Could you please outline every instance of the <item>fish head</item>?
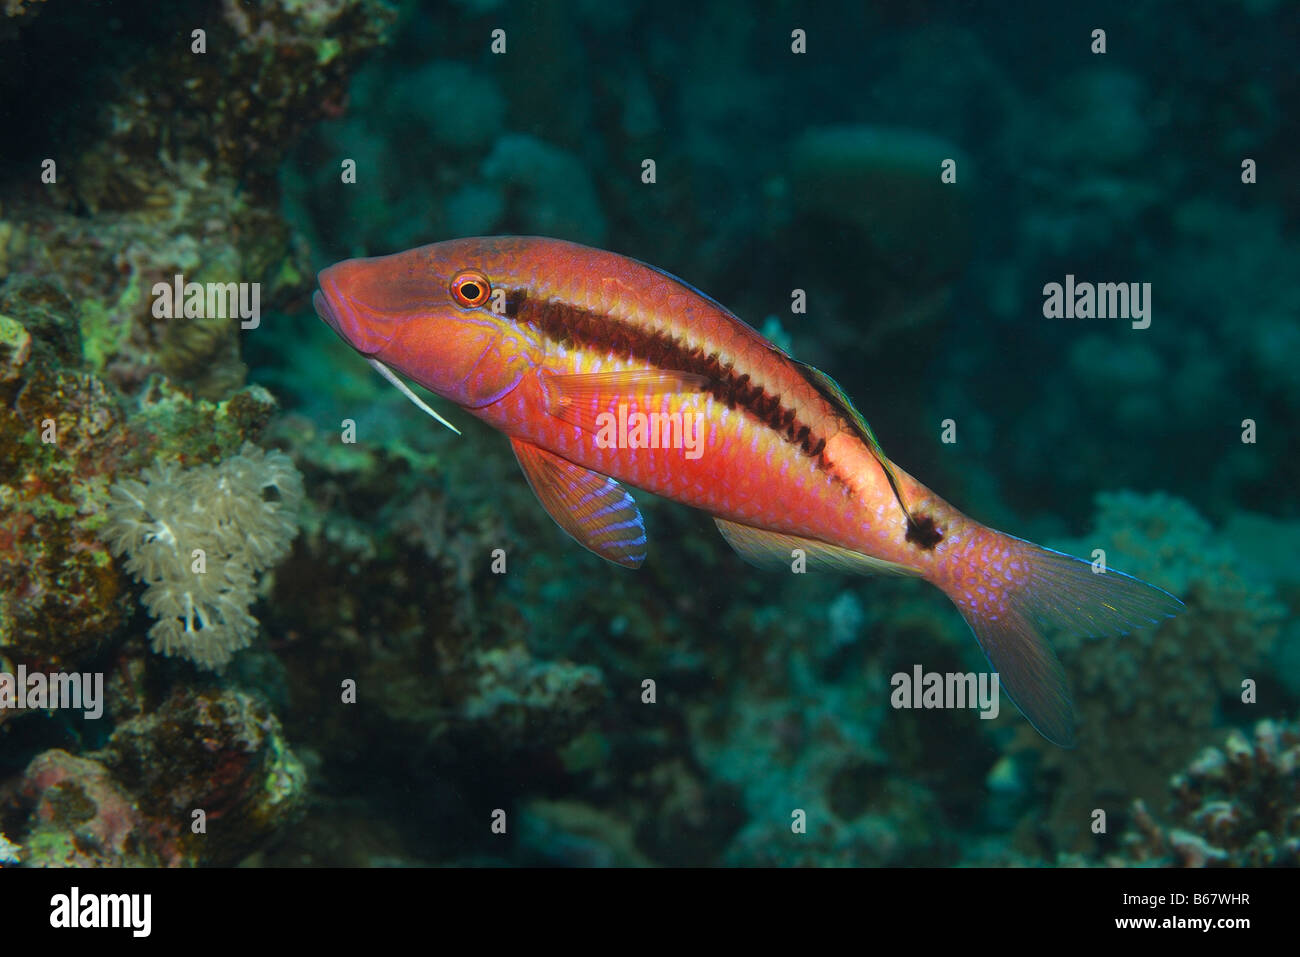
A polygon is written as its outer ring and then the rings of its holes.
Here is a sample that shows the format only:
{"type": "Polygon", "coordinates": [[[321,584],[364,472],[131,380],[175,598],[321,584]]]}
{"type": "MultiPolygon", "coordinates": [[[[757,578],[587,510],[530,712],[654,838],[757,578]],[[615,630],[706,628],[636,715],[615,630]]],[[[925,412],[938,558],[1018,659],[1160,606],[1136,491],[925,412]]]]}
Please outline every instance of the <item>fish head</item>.
{"type": "Polygon", "coordinates": [[[317,313],[349,346],[370,359],[407,376],[434,393],[467,408],[478,408],[499,400],[516,386],[531,363],[528,336],[506,315],[504,286],[492,284],[491,249],[478,240],[453,240],[382,257],[348,259],[327,267],[318,274],[319,289],[313,299],[317,313]]]}

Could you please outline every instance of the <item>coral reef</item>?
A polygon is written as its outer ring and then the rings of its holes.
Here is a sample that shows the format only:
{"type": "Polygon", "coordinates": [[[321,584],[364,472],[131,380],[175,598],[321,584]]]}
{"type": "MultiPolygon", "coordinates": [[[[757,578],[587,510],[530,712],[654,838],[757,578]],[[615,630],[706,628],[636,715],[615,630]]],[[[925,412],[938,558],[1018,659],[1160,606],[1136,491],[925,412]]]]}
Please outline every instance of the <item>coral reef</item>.
{"type": "Polygon", "coordinates": [[[9,823],[10,832],[21,836],[20,853],[26,867],[98,867],[153,866],[180,861],[159,856],[148,837],[148,824],[130,796],[104,766],[90,757],[76,756],[58,748],[40,754],[30,765],[0,815],[6,821],[18,821],[18,829],[9,823]]]}
{"type": "MultiPolygon", "coordinates": [[[[277,168],[295,133],[345,102],[344,80],[358,60],[382,41],[393,11],[381,0],[286,0],[267,4],[189,3],[151,11],[144,5],[124,5],[108,19],[98,7],[9,3],[0,19],[0,94],[14,105],[0,168],[0,544],[0,661],[6,668],[105,669],[108,679],[107,728],[82,728],[70,739],[59,714],[0,712],[7,743],[5,833],[22,845],[23,864],[232,863],[276,831],[305,788],[301,767],[289,755],[272,714],[234,690],[201,693],[191,705],[160,705],[176,674],[150,662],[143,615],[133,615],[133,589],[106,542],[115,481],[120,494],[143,469],[151,505],[167,505],[164,484],[173,479],[207,496],[183,508],[247,499],[213,528],[215,552],[203,538],[210,590],[195,593],[223,607],[211,623],[247,633],[256,573],[286,552],[299,485],[286,459],[251,448],[271,419],[277,402],[264,387],[246,386],[243,353],[274,313],[307,290],[308,263],[278,208],[277,168]],[[214,828],[208,849],[186,844],[189,820],[159,820],[170,779],[153,777],[157,801],[141,803],[140,781],[124,784],[126,738],[118,737],[118,751],[84,751],[130,719],[136,758],[181,784],[192,771],[191,793],[238,827],[214,828]],[[259,284],[261,312],[244,329],[234,316],[163,319],[150,306],[154,286],[180,275],[188,282],[259,284]],[[170,759],[153,744],[179,725],[205,753],[187,754],[177,740],[170,759]],[[63,56],[82,64],[70,84],[63,56]],[[195,27],[205,30],[206,50],[193,45],[195,27]],[[254,794],[278,778],[271,795],[254,794]]],[[[153,626],[155,645],[217,666],[248,634],[203,643],[174,616],[153,626]]],[[[160,613],[185,611],[167,603],[174,577],[150,583],[149,600],[160,613]]],[[[254,654],[245,669],[266,663],[254,654]]]]}
{"type": "Polygon", "coordinates": [[[1044,767],[1059,776],[1050,819],[1053,831],[1074,850],[1090,838],[1088,813],[1098,806],[1119,813],[1115,800],[1155,794],[1169,774],[1192,755],[1224,712],[1241,708],[1243,681],[1259,677],[1256,670],[1277,634],[1284,612],[1271,585],[1243,577],[1238,556],[1187,503],[1168,495],[1122,492],[1098,495],[1095,530],[1083,539],[1052,543],[1060,550],[1087,557],[1103,548],[1107,566],[1140,577],[1181,597],[1187,606],[1175,619],[1119,637],[1100,639],[1061,637],[1055,644],[1071,681],[1080,722],[1078,749],[1068,752],[1043,750],[1044,767]]]}
{"type": "MultiPolygon", "coordinates": [[[[278,211],[274,169],[294,135],[344,97],[343,79],[357,59],[380,42],[392,11],[380,0],[341,0],[308,4],[285,0],[253,7],[223,2],[195,20],[193,11],[171,10],[123,47],[136,54],[94,95],[101,100],[82,112],[102,120],[70,129],[66,150],[57,156],[57,180],[45,190],[33,175],[13,182],[0,215],[0,279],[9,272],[53,275],[77,304],[82,351],[89,367],[122,388],[136,389],[151,372],[161,371],[204,398],[223,399],[243,384],[246,371],[240,359],[241,324],[232,316],[170,321],[153,315],[148,302],[156,282],[171,283],[176,275],[198,283],[260,283],[264,309],[303,293],[307,269],[278,211]],[[197,52],[174,37],[189,36],[197,21],[206,32],[206,51],[197,52]],[[177,28],[160,36],[158,26],[177,28]]],[[[50,42],[82,42],[81,13],[67,19],[37,18],[10,41],[30,49],[33,75],[0,78],[0,90],[21,83],[43,87],[41,50],[50,42]]],[[[42,156],[20,156],[16,150],[0,173],[11,175],[21,160],[36,168],[42,156]]],[[[23,111],[14,121],[44,128],[44,114],[23,111]]],[[[46,138],[17,134],[13,141],[34,144],[46,138]]]]}
{"type": "Polygon", "coordinates": [[[278,570],[267,612],[272,631],[293,635],[280,654],[295,688],[290,730],[322,748],[348,741],[378,756],[389,748],[455,747],[454,741],[475,740],[476,747],[507,755],[522,749],[559,748],[586,729],[608,694],[600,670],[541,657],[527,646],[525,619],[502,594],[511,576],[490,574],[491,550],[512,540],[490,509],[477,507],[464,516],[450,509],[447,494],[428,485],[452,481],[426,459],[401,460],[385,449],[349,459],[300,422],[285,430],[300,443],[309,503],[302,540],[278,570]],[[368,706],[354,714],[339,703],[340,681],[352,679],[368,706]],[[342,599],[323,604],[321,595],[342,599]]]}
{"type": "Polygon", "coordinates": [[[1133,807],[1134,828],[1123,836],[1121,853],[1112,857],[1112,863],[1195,867],[1216,866],[1300,866],[1300,724],[1265,720],[1258,723],[1250,737],[1234,729],[1221,746],[1207,748],[1168,783],[1172,796],[1167,814],[1153,814],[1140,799],[1133,807]]]}
{"type": "MultiPolygon", "coordinates": [[[[137,31],[126,38],[112,88],[98,91],[99,121],[83,130],[68,166],[77,198],[91,212],[140,208],[159,188],[166,191],[175,171],[170,162],[210,167],[217,177],[241,179],[255,188],[265,188],[282,153],[300,132],[338,105],[345,93],[344,81],[354,64],[382,41],[393,18],[392,8],[382,0],[274,0],[253,6],[233,3],[179,5],[166,11],[126,10],[122,14],[137,31]],[[197,27],[204,31],[202,49],[190,32],[197,27]]],[[[20,23],[17,38],[29,51],[39,51],[57,36],[69,44],[93,43],[101,26],[94,11],[64,12],[58,20],[42,17],[20,23]]]]}
{"type": "Polygon", "coordinates": [[[306,771],[283,738],[279,722],[261,700],[244,692],[176,690],[156,711],[120,724],[103,749],[77,757],[57,748],[38,755],[8,794],[0,793],[0,821],[18,841],[26,866],[171,866],[203,864],[232,865],[263,845],[269,837],[301,813],[306,793],[306,771]]]}
{"type": "Polygon", "coordinates": [[[59,367],[59,357],[70,354],[66,323],[73,306],[56,288],[40,280],[10,281],[0,288],[0,311],[10,346],[0,416],[0,501],[7,518],[0,528],[0,649],[14,657],[68,664],[96,651],[123,621],[126,597],[109,555],[94,533],[97,504],[106,493],[103,476],[116,466],[130,440],[116,395],[92,374],[59,367]]]}
{"type": "Polygon", "coordinates": [[[131,398],[123,397],[110,383],[80,365],[74,306],[57,288],[41,280],[11,281],[0,288],[0,311],[21,347],[10,352],[11,380],[0,413],[0,497],[8,516],[0,531],[0,648],[15,658],[70,667],[101,650],[125,622],[130,605],[129,592],[102,537],[113,478],[156,461],[193,463],[221,459],[261,433],[275,404],[266,390],[251,386],[218,403],[192,399],[161,379],[154,379],[131,398]]]}
{"type": "Polygon", "coordinates": [[[579,802],[539,800],[529,801],[522,810],[521,834],[519,841],[525,857],[549,866],[620,867],[645,867],[654,863],[638,849],[634,828],[623,818],[579,802]]]}
{"type": "Polygon", "coordinates": [[[114,485],[102,534],[115,554],[128,556],[124,568],[147,587],[141,600],[157,620],[148,633],[155,650],[168,656],[180,655],[207,669],[222,670],[236,651],[250,644],[258,623],[247,610],[254,599],[258,575],[281,560],[297,530],[296,514],[302,499],[301,478],[288,456],[247,445],[239,453],[215,466],[199,465],[183,470],[164,463],[143,471],[140,481],[125,479],[114,485]]]}
{"type": "Polygon", "coordinates": [[[155,712],[123,723],[96,757],[133,796],[139,809],[150,820],[152,843],[169,856],[198,863],[232,865],[267,842],[269,838],[302,814],[306,797],[307,772],[284,737],[280,722],[260,697],[238,690],[198,692],[179,687],[155,712]],[[195,828],[195,811],[204,811],[206,831],[195,828]]]}

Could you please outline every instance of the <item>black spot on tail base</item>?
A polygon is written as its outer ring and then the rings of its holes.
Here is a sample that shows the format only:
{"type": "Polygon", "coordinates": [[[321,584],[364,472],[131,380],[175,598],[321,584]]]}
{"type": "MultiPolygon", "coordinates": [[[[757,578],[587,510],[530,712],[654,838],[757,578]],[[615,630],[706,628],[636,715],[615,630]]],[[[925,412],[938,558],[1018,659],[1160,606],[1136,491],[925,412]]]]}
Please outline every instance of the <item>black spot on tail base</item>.
{"type": "Polygon", "coordinates": [[[924,550],[932,550],[943,537],[943,531],[937,527],[934,518],[926,514],[909,517],[905,539],[916,544],[920,548],[924,550]]]}

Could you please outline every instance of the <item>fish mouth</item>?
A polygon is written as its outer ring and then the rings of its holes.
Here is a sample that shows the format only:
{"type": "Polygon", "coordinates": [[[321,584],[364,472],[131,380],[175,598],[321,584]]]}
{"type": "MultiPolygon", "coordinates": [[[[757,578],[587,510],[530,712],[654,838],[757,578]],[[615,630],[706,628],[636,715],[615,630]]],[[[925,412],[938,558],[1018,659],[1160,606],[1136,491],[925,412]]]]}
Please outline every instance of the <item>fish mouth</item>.
{"type": "Polygon", "coordinates": [[[373,356],[382,350],[392,338],[393,329],[386,329],[387,335],[382,335],[373,320],[368,321],[369,310],[340,292],[336,282],[325,275],[325,270],[318,278],[320,287],[313,295],[313,305],[318,316],[338,334],[341,339],[356,351],[366,356],[373,356]]]}
{"type": "Polygon", "coordinates": [[[321,291],[317,290],[313,295],[313,305],[318,316],[337,333],[343,336],[337,316],[330,304],[321,291]]]}

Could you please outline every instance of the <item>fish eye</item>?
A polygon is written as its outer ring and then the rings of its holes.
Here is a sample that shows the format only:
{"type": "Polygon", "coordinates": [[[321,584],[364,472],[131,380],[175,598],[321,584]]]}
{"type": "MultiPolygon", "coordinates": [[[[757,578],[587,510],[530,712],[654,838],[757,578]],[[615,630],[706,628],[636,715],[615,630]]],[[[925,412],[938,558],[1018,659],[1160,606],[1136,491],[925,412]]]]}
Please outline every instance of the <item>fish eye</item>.
{"type": "Polygon", "coordinates": [[[491,292],[491,285],[486,276],[475,270],[467,270],[459,273],[452,280],[450,287],[450,293],[457,303],[465,307],[477,307],[483,305],[487,300],[491,292]]]}

